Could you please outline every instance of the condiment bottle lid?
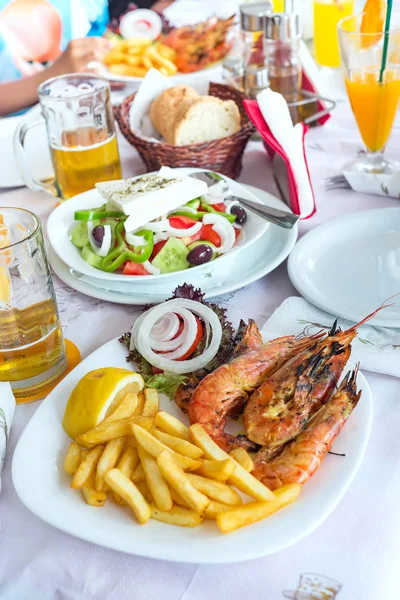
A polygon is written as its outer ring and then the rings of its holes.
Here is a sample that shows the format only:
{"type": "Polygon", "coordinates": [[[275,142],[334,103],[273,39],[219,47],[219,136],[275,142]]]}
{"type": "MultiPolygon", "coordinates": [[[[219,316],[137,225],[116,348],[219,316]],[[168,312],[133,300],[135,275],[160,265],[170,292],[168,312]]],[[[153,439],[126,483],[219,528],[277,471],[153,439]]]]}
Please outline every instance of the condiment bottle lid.
{"type": "Polygon", "coordinates": [[[264,20],[266,16],[271,14],[273,8],[271,2],[267,1],[268,2],[260,2],[244,4],[240,5],[240,13],[241,29],[245,31],[258,32],[264,30],[264,20]]]}
{"type": "Polygon", "coordinates": [[[265,32],[265,38],[278,41],[289,41],[301,37],[299,15],[294,13],[273,13],[275,14],[266,15],[264,20],[265,32]]]}

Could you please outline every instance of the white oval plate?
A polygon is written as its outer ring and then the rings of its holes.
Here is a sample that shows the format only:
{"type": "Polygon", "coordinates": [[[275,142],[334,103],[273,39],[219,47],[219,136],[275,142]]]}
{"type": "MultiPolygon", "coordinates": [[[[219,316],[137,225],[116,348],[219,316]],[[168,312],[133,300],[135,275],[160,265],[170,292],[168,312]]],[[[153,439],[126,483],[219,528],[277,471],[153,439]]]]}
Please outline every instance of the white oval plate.
{"type": "MultiPolygon", "coordinates": [[[[361,372],[358,377],[358,387],[363,390],[362,398],[333,446],[334,451],[347,454],[343,457],[328,455],[317,473],[303,488],[298,501],[260,522],[225,535],[218,531],[215,522],[205,521],[197,528],[180,528],[152,520],[143,526],[138,524],[127,509],[108,502],[103,509],[87,506],[78,491],[69,488],[70,478],[63,472],[63,462],[70,440],[61,425],[66,403],[70,393],[79,380],[89,371],[97,368],[111,366],[127,368],[125,348],[114,339],[97,350],[76,367],[49,395],[39,407],[25,429],[14,452],[12,473],[15,489],[22,502],[39,518],[60,530],[90,542],[116,550],[152,558],[189,563],[225,563],[242,561],[272,554],[293,544],[309,534],[325,520],[341,500],[355,476],[365,452],[372,422],[372,398],[370,388],[361,372]]],[[[168,399],[162,396],[160,400],[161,408],[187,422],[187,417],[168,399]]]]}
{"type": "MultiPolygon", "coordinates": [[[[380,306],[387,299],[400,292],[400,208],[382,208],[347,215],[336,218],[310,231],[297,243],[289,258],[288,271],[291,281],[300,294],[310,302],[333,315],[357,322],[380,306]]],[[[373,325],[385,327],[400,327],[400,300],[393,298],[395,305],[383,310],[374,317],[373,325]]]]}
{"type": "MultiPolygon", "coordinates": [[[[69,232],[74,220],[74,211],[100,207],[104,202],[97,190],[93,189],[68,200],[63,203],[52,212],[47,222],[47,233],[51,246],[61,260],[72,269],[92,278],[104,281],[114,281],[129,282],[135,285],[150,286],[154,289],[155,284],[170,284],[170,288],[185,282],[189,283],[191,278],[200,285],[199,277],[203,278],[205,284],[209,278],[213,277],[216,284],[221,283],[223,279],[227,277],[233,261],[241,260],[242,253],[250,251],[252,245],[269,227],[270,223],[247,210],[248,217],[237,245],[230,251],[213,261],[187,270],[167,274],[148,276],[137,276],[133,278],[123,274],[107,273],[91,266],[83,260],[78,249],[72,243],[69,238],[69,232]]],[[[256,197],[242,186],[229,178],[225,177],[229,184],[232,194],[257,201],[256,197]]],[[[204,169],[195,169],[183,168],[175,170],[187,174],[204,171],[204,169]]]]}
{"type": "MultiPolygon", "coordinates": [[[[222,61],[219,62],[199,71],[191,73],[178,73],[175,75],[168,77],[168,80],[175,85],[181,83],[188,85],[202,79],[205,79],[209,81],[218,79],[222,71],[222,61]]],[[[110,81],[124,82],[132,84],[137,84],[138,87],[145,77],[138,77],[119,75],[110,72],[103,64],[95,62],[94,65],[102,75],[104,77],[110,81]]]]}
{"type": "MultiPolygon", "coordinates": [[[[211,298],[237,290],[250,284],[268,274],[280,265],[287,257],[294,246],[297,238],[297,224],[293,229],[289,230],[271,224],[270,228],[257,240],[251,248],[251,252],[244,254],[241,260],[236,262],[226,281],[221,285],[208,288],[205,292],[205,298],[211,298]]],[[[95,280],[72,270],[60,260],[50,246],[48,254],[51,266],[58,277],[65,283],[79,292],[98,299],[122,304],[141,305],[148,303],[158,303],[163,301],[171,295],[170,291],[164,289],[163,293],[157,293],[152,287],[145,293],[138,291],[137,286],[131,283],[129,293],[126,289],[127,283],[103,281],[95,280]]],[[[276,208],[287,209],[286,205],[280,200],[263,191],[248,185],[243,186],[257,196],[258,201],[276,208]]],[[[196,288],[200,284],[196,283],[196,288]]]]}

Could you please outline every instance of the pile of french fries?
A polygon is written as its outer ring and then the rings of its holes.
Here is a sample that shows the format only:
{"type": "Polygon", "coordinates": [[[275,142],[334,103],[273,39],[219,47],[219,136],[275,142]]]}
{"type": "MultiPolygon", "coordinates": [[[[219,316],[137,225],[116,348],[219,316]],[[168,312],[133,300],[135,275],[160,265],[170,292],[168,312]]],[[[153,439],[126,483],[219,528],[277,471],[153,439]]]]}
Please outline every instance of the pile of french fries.
{"type": "Polygon", "coordinates": [[[152,518],[169,524],[191,527],[197,526],[205,519],[214,519],[222,532],[229,532],[264,518],[297,499],[301,485],[291,484],[272,492],[251,474],[254,462],[244,449],[238,448],[227,454],[215,443],[199,423],[188,427],[167,412],[159,410],[159,398],[156,390],[147,388],[137,394],[127,393],[111,415],[107,417],[95,428],[80,436],[70,444],[65,460],[64,469],[72,478],[71,487],[80,490],[87,504],[100,507],[104,505],[107,497],[115,503],[129,506],[140,525],[152,518]],[[254,500],[244,504],[239,491],[254,500]]]}
{"type": "Polygon", "coordinates": [[[176,51],[168,46],[159,42],[153,43],[150,40],[142,38],[135,38],[121,41],[116,44],[104,58],[103,61],[111,73],[118,75],[137,77],[144,77],[151,68],[155,68],[168,77],[177,73],[176,60],[176,51]]]}

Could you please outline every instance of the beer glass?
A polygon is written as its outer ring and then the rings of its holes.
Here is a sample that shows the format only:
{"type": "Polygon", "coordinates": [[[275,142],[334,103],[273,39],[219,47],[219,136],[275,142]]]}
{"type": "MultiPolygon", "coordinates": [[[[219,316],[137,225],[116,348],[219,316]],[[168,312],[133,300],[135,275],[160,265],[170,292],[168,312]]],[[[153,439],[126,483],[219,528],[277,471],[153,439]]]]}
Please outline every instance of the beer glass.
{"type": "Polygon", "coordinates": [[[116,136],[108,81],[100,76],[82,73],[61,76],[50,79],[40,85],[38,89],[38,95],[42,114],[35,120],[21,122],[14,135],[14,147],[20,169],[25,183],[30,189],[46,191],[64,200],[93,188],[96,182],[118,179],[122,178],[118,146],[116,136]],[[43,123],[43,118],[46,123],[48,140],[54,171],[54,182],[38,181],[31,172],[24,149],[25,138],[29,130],[43,123]]]}
{"type": "Polygon", "coordinates": [[[60,324],[54,291],[45,249],[40,221],[37,216],[27,210],[11,207],[0,207],[0,381],[9,381],[15,397],[21,401],[26,401],[26,397],[43,391],[62,375],[67,364],[63,335],[60,324]]]}

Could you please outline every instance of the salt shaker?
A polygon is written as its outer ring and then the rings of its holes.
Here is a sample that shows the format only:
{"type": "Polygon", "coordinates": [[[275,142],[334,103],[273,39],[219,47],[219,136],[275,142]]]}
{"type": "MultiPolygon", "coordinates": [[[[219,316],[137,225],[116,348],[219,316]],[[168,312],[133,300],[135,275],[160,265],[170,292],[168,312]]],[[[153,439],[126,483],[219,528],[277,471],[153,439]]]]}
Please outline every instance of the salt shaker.
{"type": "Polygon", "coordinates": [[[244,66],[245,70],[250,64],[254,67],[264,67],[265,61],[264,34],[264,28],[265,16],[272,14],[272,3],[268,1],[264,2],[259,2],[244,4],[240,5],[240,14],[241,40],[243,52],[244,66]]]}
{"type": "MultiPolygon", "coordinates": [[[[296,13],[276,13],[265,16],[265,47],[266,61],[268,66],[269,80],[269,85],[272,90],[280,93],[284,96],[288,103],[295,103],[299,101],[301,97],[302,69],[300,58],[300,47],[301,35],[299,17],[296,13]]],[[[295,123],[299,120],[296,107],[290,110],[295,123]]]]}

